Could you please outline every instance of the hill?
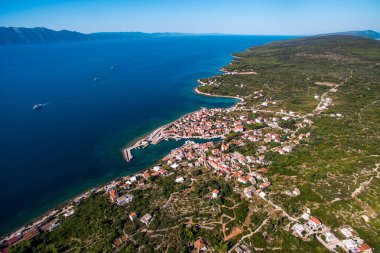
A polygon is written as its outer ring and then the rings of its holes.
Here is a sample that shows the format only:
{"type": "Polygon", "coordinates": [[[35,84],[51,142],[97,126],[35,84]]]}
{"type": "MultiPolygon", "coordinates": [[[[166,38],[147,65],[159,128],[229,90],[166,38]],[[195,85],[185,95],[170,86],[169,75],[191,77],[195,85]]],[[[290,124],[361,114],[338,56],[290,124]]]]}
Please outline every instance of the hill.
{"type": "Polygon", "coordinates": [[[357,36],[374,39],[380,39],[380,33],[377,32],[372,30],[365,30],[363,31],[351,31],[341,32],[326,34],[322,34],[325,35],[346,35],[357,36]]]}
{"type": "Polygon", "coordinates": [[[90,39],[87,35],[77,32],[69,31],[65,30],[57,31],[41,27],[31,28],[26,28],[4,27],[0,27],[0,44],[23,44],[40,43],[61,42],[65,42],[84,41],[90,39]]]}

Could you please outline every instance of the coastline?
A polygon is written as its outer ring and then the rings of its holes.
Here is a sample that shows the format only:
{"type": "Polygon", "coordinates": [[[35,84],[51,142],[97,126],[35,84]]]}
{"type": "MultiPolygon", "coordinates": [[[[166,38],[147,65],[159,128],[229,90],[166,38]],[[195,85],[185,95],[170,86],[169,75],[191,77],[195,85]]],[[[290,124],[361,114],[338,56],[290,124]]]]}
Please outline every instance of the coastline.
{"type": "MultiPolygon", "coordinates": [[[[63,202],[59,204],[33,219],[29,222],[25,223],[21,226],[14,230],[0,236],[0,241],[8,239],[17,234],[20,234],[21,232],[38,225],[54,216],[58,214],[63,214],[87,198],[93,193],[97,193],[104,190],[106,186],[121,177],[118,177],[94,187],[91,187],[86,190],[63,202]]],[[[140,148],[139,144],[154,133],[160,131],[164,129],[171,124],[197,111],[192,111],[179,117],[175,120],[161,126],[146,134],[142,135],[142,137],[138,137],[121,148],[121,152],[126,149],[131,149],[140,148]],[[129,144],[134,143],[131,145],[129,144]]],[[[203,96],[225,98],[230,98],[239,100],[230,107],[229,109],[233,110],[239,103],[244,101],[244,98],[225,95],[218,95],[201,92],[198,88],[205,85],[204,83],[197,79],[198,85],[192,90],[199,95],[203,96]]],[[[173,140],[178,141],[182,139],[188,139],[186,140],[197,139],[203,139],[208,140],[215,139],[215,137],[210,138],[206,137],[198,136],[199,137],[183,138],[170,138],[173,140]]],[[[124,176],[130,176],[141,173],[145,168],[141,168],[140,170],[130,174],[124,176]]],[[[234,60],[233,58],[230,62],[230,65],[234,60]]]]}
{"type": "MultiPolygon", "coordinates": [[[[196,93],[203,96],[215,97],[226,98],[231,98],[240,100],[240,102],[244,102],[244,99],[240,97],[237,97],[225,95],[218,95],[206,93],[199,91],[198,87],[204,86],[203,85],[203,84],[199,79],[198,82],[202,84],[202,85],[195,88],[194,91],[196,93]]],[[[232,107],[232,108],[236,106],[237,103],[240,103],[239,102],[235,103],[232,107]]]]}

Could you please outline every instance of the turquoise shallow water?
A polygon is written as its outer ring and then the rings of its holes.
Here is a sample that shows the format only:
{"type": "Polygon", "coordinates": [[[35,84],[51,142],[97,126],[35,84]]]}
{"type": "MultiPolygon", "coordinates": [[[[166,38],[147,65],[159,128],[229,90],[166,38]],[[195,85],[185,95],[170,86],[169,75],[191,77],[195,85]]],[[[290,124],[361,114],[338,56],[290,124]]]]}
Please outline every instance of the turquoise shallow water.
{"type": "Polygon", "coordinates": [[[203,97],[193,92],[197,79],[217,74],[219,68],[227,64],[231,59],[231,53],[245,50],[249,47],[289,37],[253,36],[186,36],[178,37],[138,39],[73,43],[12,46],[0,46],[0,138],[1,178],[0,201],[2,205],[0,212],[0,234],[6,233],[87,189],[121,176],[135,172],[149,166],[182,142],[165,142],[137,152],[134,159],[129,165],[122,160],[120,151],[123,146],[154,129],[200,107],[229,107],[236,101],[232,99],[203,97]],[[46,107],[37,112],[32,110],[32,106],[38,103],[47,103],[46,107]],[[99,77],[98,81],[93,82],[94,77],[99,77]]]}

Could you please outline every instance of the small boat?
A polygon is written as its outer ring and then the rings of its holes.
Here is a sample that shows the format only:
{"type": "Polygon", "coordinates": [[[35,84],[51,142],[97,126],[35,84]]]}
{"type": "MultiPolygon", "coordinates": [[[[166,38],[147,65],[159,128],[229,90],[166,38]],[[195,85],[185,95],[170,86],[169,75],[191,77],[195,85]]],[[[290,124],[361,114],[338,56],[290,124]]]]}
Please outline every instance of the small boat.
{"type": "Polygon", "coordinates": [[[33,110],[37,110],[36,111],[41,109],[45,106],[42,104],[37,104],[33,106],[33,110]]]}

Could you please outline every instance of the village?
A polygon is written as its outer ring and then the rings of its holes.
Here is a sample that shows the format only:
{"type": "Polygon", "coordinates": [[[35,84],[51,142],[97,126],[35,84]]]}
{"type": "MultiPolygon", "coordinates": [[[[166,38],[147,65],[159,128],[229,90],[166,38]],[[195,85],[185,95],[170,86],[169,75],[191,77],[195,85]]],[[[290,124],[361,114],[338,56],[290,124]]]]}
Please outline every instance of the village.
{"type": "MultiPolygon", "coordinates": [[[[109,200],[116,205],[126,206],[134,200],[133,191],[137,189],[143,190],[154,187],[154,183],[150,179],[170,176],[174,174],[179,174],[182,169],[194,169],[202,167],[210,169],[219,178],[233,186],[233,190],[243,198],[250,201],[253,196],[257,196],[285,214],[290,220],[292,224],[291,229],[294,235],[306,241],[313,235],[328,249],[335,252],[338,246],[347,252],[372,252],[371,247],[362,240],[354,230],[348,227],[340,230],[346,238],[340,241],[327,226],[323,224],[318,218],[311,215],[310,208],[299,218],[291,217],[283,210],[269,200],[266,192],[272,185],[268,170],[276,170],[271,166],[271,161],[265,158],[268,152],[275,152],[281,155],[288,155],[298,144],[306,142],[310,136],[310,129],[312,122],[309,118],[290,112],[281,111],[273,113],[259,108],[247,109],[242,101],[235,108],[221,109],[210,109],[202,108],[160,128],[135,144],[132,148],[144,147],[150,144],[156,144],[165,139],[188,139],[184,145],[172,151],[154,166],[134,175],[124,177],[104,186],[93,189],[75,199],[70,206],[66,206],[61,210],[56,210],[37,222],[14,233],[2,241],[5,246],[13,245],[21,241],[30,240],[42,233],[52,231],[60,225],[59,217],[68,217],[74,214],[74,206],[93,193],[103,193],[109,196],[109,200]],[[248,155],[240,154],[239,149],[249,146],[255,151],[248,155]]],[[[142,222],[147,228],[155,217],[149,213],[140,213],[131,211],[128,215],[130,222],[142,222]]],[[[214,251],[204,238],[198,238],[191,246],[198,252],[214,251]]],[[[175,178],[175,184],[193,183],[194,178],[187,178],[183,175],[175,178]]],[[[220,195],[220,189],[211,189],[208,194],[210,201],[218,199],[220,195]]],[[[232,248],[237,252],[252,252],[242,243],[232,248]]],[[[296,187],[294,190],[284,192],[289,198],[303,193],[296,187]]],[[[124,152],[124,157],[128,162],[132,157],[130,149],[124,152]]],[[[127,238],[121,238],[114,243],[116,248],[120,247],[127,238]]],[[[267,108],[267,101],[260,105],[267,108]]],[[[171,202],[169,198],[163,208],[171,202]]],[[[261,93],[257,92],[257,97],[262,97],[261,93]]]]}

